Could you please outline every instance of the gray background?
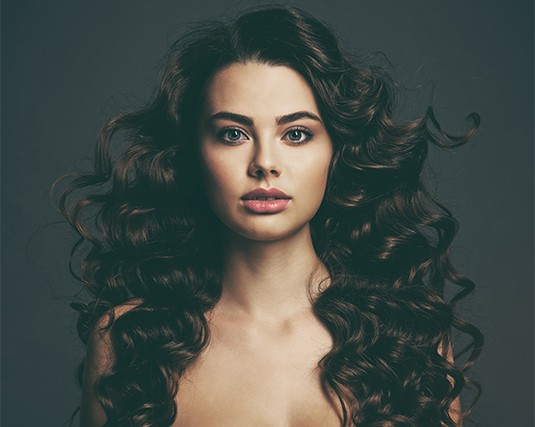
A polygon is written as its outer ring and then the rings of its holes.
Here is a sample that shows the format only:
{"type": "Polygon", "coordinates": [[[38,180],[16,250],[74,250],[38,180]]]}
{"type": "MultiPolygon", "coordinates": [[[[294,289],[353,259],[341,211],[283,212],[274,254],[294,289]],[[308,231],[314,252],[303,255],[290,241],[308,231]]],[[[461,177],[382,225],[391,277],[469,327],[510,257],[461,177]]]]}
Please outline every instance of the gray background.
{"type": "MultiPolygon", "coordinates": [[[[65,172],[87,168],[99,126],[104,118],[126,106],[135,107],[151,93],[156,81],[158,64],[167,46],[189,21],[230,14],[256,2],[198,1],[66,1],[12,0],[3,2],[2,15],[2,309],[2,421],[4,426],[60,426],[80,399],[72,374],[83,353],[76,334],[74,312],[67,306],[78,288],[67,272],[68,250],[73,240],[65,225],[50,225],[59,218],[48,195],[52,181],[65,172]]],[[[487,345],[473,372],[485,389],[472,418],[482,426],[533,426],[533,165],[533,2],[521,1],[507,4],[502,1],[315,1],[294,2],[333,26],[347,45],[358,52],[383,51],[392,63],[395,74],[405,87],[401,102],[403,117],[414,117],[432,102],[444,127],[454,132],[463,130],[463,119],[471,110],[482,114],[481,133],[469,145],[451,152],[430,151],[434,187],[445,204],[450,207],[462,224],[452,250],[459,269],[478,284],[477,293],[462,306],[469,319],[485,331],[487,345]]]]}

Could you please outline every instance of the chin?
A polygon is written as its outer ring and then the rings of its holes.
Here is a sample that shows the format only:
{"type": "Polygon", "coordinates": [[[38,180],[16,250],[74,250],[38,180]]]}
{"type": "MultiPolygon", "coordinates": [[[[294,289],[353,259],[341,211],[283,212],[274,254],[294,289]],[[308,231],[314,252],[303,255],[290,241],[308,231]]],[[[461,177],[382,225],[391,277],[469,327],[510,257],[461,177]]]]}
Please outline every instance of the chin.
{"type": "Polygon", "coordinates": [[[292,235],[292,233],[280,234],[282,233],[277,233],[270,231],[265,232],[243,233],[242,232],[241,236],[246,239],[259,242],[273,242],[282,240],[292,235]]]}
{"type": "Polygon", "coordinates": [[[303,230],[308,225],[308,221],[303,224],[284,224],[282,220],[274,218],[274,221],[268,221],[264,224],[244,225],[246,224],[226,224],[226,227],[230,233],[239,235],[247,240],[270,242],[281,240],[291,236],[303,230]]]}

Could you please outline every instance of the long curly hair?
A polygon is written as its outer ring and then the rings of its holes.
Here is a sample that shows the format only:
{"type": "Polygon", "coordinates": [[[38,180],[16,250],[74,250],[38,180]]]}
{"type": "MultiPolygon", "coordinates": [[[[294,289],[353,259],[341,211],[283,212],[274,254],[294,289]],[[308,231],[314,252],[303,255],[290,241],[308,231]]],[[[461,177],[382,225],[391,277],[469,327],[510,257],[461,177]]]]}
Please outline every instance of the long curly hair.
{"type": "Polygon", "coordinates": [[[116,357],[110,372],[97,381],[95,392],[107,415],[107,426],[170,426],[180,410],[174,402],[182,374],[206,347],[210,336],[205,313],[216,305],[221,293],[220,223],[211,210],[204,193],[196,149],[196,127],[205,88],[212,75],[227,65],[250,61],[290,67],[304,76],[314,93],[334,149],[324,201],[310,224],[315,251],[329,272],[330,283],[313,302],[314,311],[333,336],[333,348],[319,361],[324,385],[337,394],[343,409],[344,422],[360,426],[455,426],[447,410],[467,384],[477,393],[463,413],[466,417],[481,392],[481,386],[466,373],[479,355],[484,341],[480,331],[457,314],[456,303],[474,290],[474,283],[456,271],[450,260],[449,249],[459,224],[450,211],[425,188],[423,172],[429,144],[449,149],[466,143],[478,129],[479,115],[469,114],[470,129],[460,136],[451,136],[442,130],[430,107],[420,118],[404,122],[394,117],[396,88],[383,66],[366,64],[342,49],[332,30],[304,11],[287,5],[251,9],[232,20],[200,23],[185,33],[169,50],[155,97],[140,111],[110,117],[99,134],[94,171],[74,177],[61,194],[60,209],[80,237],[72,252],[71,269],[91,296],[91,301],[71,304],[79,312],[78,333],[84,344],[104,313],[111,313],[108,325],[116,357]],[[450,347],[454,330],[468,336],[468,344],[454,355],[467,357],[461,368],[454,366],[439,349],[450,347]],[[134,299],[139,302],[123,316],[113,316],[113,309],[134,299]],[[453,298],[447,301],[443,292],[446,284],[456,287],[453,298]]]}

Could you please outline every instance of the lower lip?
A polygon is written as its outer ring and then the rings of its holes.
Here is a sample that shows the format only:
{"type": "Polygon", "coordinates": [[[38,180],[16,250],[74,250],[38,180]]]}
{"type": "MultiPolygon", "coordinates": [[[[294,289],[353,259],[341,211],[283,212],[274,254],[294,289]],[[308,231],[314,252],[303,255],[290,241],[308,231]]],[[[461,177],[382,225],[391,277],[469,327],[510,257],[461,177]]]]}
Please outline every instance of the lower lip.
{"type": "Polygon", "coordinates": [[[274,200],[243,200],[243,203],[246,208],[256,213],[277,213],[285,209],[291,199],[276,199],[274,200]]]}

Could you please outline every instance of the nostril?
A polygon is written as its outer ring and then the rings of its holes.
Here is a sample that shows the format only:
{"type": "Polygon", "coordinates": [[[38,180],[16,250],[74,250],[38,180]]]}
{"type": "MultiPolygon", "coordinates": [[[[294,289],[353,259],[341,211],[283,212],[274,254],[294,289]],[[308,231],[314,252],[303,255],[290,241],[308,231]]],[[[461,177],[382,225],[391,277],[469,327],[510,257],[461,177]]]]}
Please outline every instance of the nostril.
{"type": "Polygon", "coordinates": [[[280,170],[277,168],[272,166],[270,167],[263,167],[259,165],[255,165],[251,164],[250,168],[248,173],[252,176],[253,176],[257,178],[263,178],[269,175],[277,176],[280,175],[280,170]]]}

